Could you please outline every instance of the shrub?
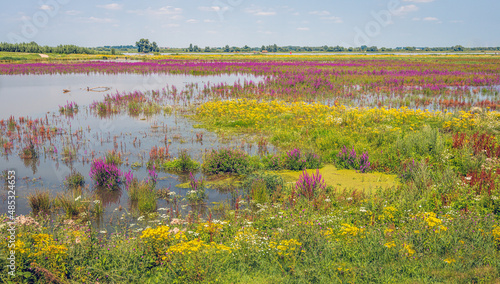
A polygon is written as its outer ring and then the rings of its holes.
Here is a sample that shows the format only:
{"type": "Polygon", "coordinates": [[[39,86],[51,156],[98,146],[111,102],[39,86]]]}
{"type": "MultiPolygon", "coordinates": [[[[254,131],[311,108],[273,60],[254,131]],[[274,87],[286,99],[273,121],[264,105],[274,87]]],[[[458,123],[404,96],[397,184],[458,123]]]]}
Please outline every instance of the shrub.
{"type": "Polygon", "coordinates": [[[99,158],[94,160],[92,163],[90,172],[90,176],[97,186],[105,187],[111,190],[116,189],[121,182],[121,177],[122,173],[115,164],[105,162],[103,159],[99,158]]]}
{"type": "Polygon", "coordinates": [[[209,151],[205,156],[202,166],[203,171],[210,174],[228,173],[243,174],[248,172],[250,168],[249,158],[247,154],[243,151],[234,149],[224,148],[225,149],[213,150],[209,151]]]}
{"type": "Polygon", "coordinates": [[[262,160],[264,164],[265,169],[272,170],[279,170],[283,169],[283,160],[281,156],[282,155],[275,154],[273,155],[268,155],[264,156],[262,160]]]}
{"type": "Polygon", "coordinates": [[[167,161],[159,165],[161,169],[169,171],[185,172],[189,171],[193,171],[199,168],[199,163],[192,159],[186,150],[182,150],[179,154],[179,157],[175,159],[172,161],[167,161]]]}
{"type": "Polygon", "coordinates": [[[269,194],[273,194],[273,193],[282,189],[285,185],[285,180],[280,175],[260,173],[250,175],[244,180],[242,184],[242,188],[250,192],[254,184],[262,181],[269,194]]]}

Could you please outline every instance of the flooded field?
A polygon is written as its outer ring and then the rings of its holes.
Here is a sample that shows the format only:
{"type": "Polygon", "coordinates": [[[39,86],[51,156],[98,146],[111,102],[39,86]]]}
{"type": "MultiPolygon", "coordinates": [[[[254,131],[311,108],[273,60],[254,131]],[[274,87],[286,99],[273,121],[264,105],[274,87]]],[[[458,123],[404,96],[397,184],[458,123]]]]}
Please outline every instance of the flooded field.
{"type": "MultiPolygon", "coordinates": [[[[182,151],[187,151],[192,158],[201,164],[203,152],[221,147],[239,147],[250,153],[257,153],[257,147],[251,140],[244,137],[221,138],[206,130],[193,127],[194,122],[185,116],[190,111],[179,105],[177,101],[167,98],[167,88],[169,94],[174,90],[189,92],[194,96],[198,96],[202,87],[212,84],[232,84],[239,81],[259,80],[253,75],[222,75],[216,76],[113,74],[66,74],[64,75],[18,75],[0,76],[0,99],[5,103],[0,106],[1,119],[4,124],[5,132],[9,131],[9,117],[16,116],[14,131],[18,131],[19,140],[12,145],[12,150],[3,153],[0,159],[1,168],[15,169],[19,178],[17,190],[19,197],[17,214],[27,214],[31,211],[26,197],[37,189],[47,189],[52,196],[68,194],[64,182],[67,176],[73,172],[82,173],[86,186],[90,191],[94,190],[105,206],[105,218],[110,216],[119,208],[129,208],[127,191],[123,188],[113,191],[95,189],[89,175],[92,159],[103,156],[111,150],[117,151],[123,160],[122,171],[130,171],[140,180],[145,179],[148,175],[146,164],[150,157],[150,150],[154,147],[166,147],[171,158],[175,159],[182,151]],[[121,110],[104,116],[90,106],[113,94],[138,92],[145,97],[151,98],[154,92],[162,92],[161,103],[169,108],[158,112],[136,115],[121,110]],[[22,159],[18,153],[30,143],[31,138],[40,140],[36,142],[38,157],[31,159],[22,159]],[[70,114],[58,111],[61,106],[66,106],[70,102],[79,106],[70,114]],[[32,129],[53,128],[55,136],[49,138],[45,135],[32,129]]],[[[157,188],[167,190],[182,199],[188,189],[175,186],[187,182],[189,173],[158,172],[157,188]]],[[[207,190],[208,197],[207,203],[226,201],[230,196],[213,188],[207,190]]],[[[159,199],[158,208],[168,207],[167,201],[159,199]]],[[[2,204],[6,205],[6,191],[1,191],[2,204]]],[[[201,178],[202,174],[197,170],[193,172],[197,178],[201,178]]],[[[0,213],[6,213],[7,206],[1,206],[0,213]]]]}

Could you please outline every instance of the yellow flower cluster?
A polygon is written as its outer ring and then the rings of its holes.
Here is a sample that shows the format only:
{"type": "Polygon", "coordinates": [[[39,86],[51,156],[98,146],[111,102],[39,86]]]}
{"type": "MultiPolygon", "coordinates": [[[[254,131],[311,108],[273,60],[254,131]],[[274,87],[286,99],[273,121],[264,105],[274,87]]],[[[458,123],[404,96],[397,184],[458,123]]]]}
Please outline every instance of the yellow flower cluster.
{"type": "Polygon", "coordinates": [[[165,242],[171,239],[170,231],[170,227],[168,226],[159,226],[156,228],[148,228],[142,232],[141,236],[139,237],[142,239],[146,239],[145,241],[147,244],[148,240],[148,239],[153,241],[160,242],[165,242]]]}
{"type": "Polygon", "coordinates": [[[167,253],[189,254],[200,251],[200,250],[211,247],[207,245],[202,241],[198,239],[195,239],[187,242],[182,242],[174,245],[168,248],[167,253]]]}
{"type": "Polygon", "coordinates": [[[384,244],[384,246],[390,249],[391,248],[396,247],[396,245],[394,241],[390,241],[392,242],[388,242],[384,244]]]}
{"type": "Polygon", "coordinates": [[[379,220],[393,220],[395,216],[394,215],[397,211],[397,209],[395,207],[391,206],[387,206],[383,208],[383,213],[380,215],[378,217],[379,220]]]}
{"type": "Polygon", "coordinates": [[[298,251],[297,247],[298,248],[303,244],[294,239],[290,239],[288,240],[281,240],[279,243],[272,241],[269,243],[269,247],[273,250],[277,251],[278,255],[283,256],[287,256],[292,254],[296,251],[298,251]]]}
{"type": "MultiPolygon", "coordinates": [[[[400,109],[370,108],[350,108],[343,106],[329,106],[318,103],[295,102],[291,103],[280,101],[262,101],[243,99],[236,100],[207,102],[197,109],[197,116],[201,119],[207,119],[215,125],[239,127],[268,128],[274,126],[297,128],[319,126],[331,127],[336,126],[352,127],[365,126],[372,123],[384,123],[392,126],[391,131],[400,131],[400,127],[409,125],[416,127],[423,124],[425,119],[435,118],[440,114],[421,110],[410,109],[405,107],[400,109]]],[[[379,130],[370,128],[370,131],[377,134],[379,130]]]]}
{"type": "MultiPolygon", "coordinates": [[[[209,253],[207,252],[213,251],[217,253],[222,253],[224,252],[231,253],[233,249],[229,247],[222,244],[218,244],[214,242],[207,244],[203,241],[199,239],[195,239],[190,241],[185,242],[181,242],[170,247],[168,249],[166,252],[168,255],[175,254],[188,255],[193,253],[202,252],[209,253]]],[[[164,256],[163,258],[164,260],[168,257],[164,256]]]]}
{"type": "MultiPolygon", "coordinates": [[[[496,241],[500,242],[500,226],[495,225],[492,231],[492,235],[496,241]]],[[[17,245],[16,246],[17,248],[17,245]]]]}
{"type": "Polygon", "coordinates": [[[400,250],[401,252],[402,253],[407,256],[412,256],[415,252],[415,251],[412,247],[412,245],[404,243],[403,246],[404,247],[400,250]]]}
{"type": "Polygon", "coordinates": [[[223,225],[219,223],[207,222],[205,223],[200,223],[197,227],[197,232],[201,234],[202,233],[206,233],[211,235],[215,235],[215,234],[223,231],[223,225]]]}
{"type": "Polygon", "coordinates": [[[58,245],[54,240],[52,235],[46,234],[36,234],[33,236],[34,244],[33,246],[34,250],[30,254],[30,256],[38,257],[39,256],[43,256],[47,257],[52,256],[58,256],[65,255],[68,249],[65,245],[58,245]]]}
{"type": "Polygon", "coordinates": [[[449,258],[442,260],[448,264],[455,263],[456,261],[456,260],[452,258],[449,258]]]}
{"type": "Polygon", "coordinates": [[[342,223],[341,234],[341,235],[354,237],[363,233],[365,229],[356,227],[356,226],[345,223],[343,225],[342,223]]]}
{"type": "Polygon", "coordinates": [[[447,121],[443,124],[443,128],[452,129],[456,131],[471,129],[474,129],[478,124],[478,119],[474,117],[476,116],[470,112],[459,111],[459,116],[457,119],[456,117],[451,119],[452,120],[447,121]]]}
{"type": "Polygon", "coordinates": [[[438,233],[448,230],[446,229],[448,228],[442,225],[442,220],[438,218],[437,217],[436,213],[432,212],[427,212],[423,213],[420,213],[416,215],[424,220],[424,224],[428,226],[428,228],[435,228],[435,232],[438,233]]]}

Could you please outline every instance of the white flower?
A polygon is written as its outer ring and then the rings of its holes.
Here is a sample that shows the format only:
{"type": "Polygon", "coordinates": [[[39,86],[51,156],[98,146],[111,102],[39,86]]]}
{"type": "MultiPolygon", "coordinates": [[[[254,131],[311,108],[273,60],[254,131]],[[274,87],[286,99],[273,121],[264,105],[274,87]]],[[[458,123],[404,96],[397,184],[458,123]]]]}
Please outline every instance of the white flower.
{"type": "Polygon", "coordinates": [[[169,192],[167,195],[171,196],[172,195],[176,195],[176,193],[172,191],[173,192],[169,192]]]}
{"type": "Polygon", "coordinates": [[[132,224],[130,224],[129,227],[133,227],[137,224],[134,223],[132,224]]]}
{"type": "Polygon", "coordinates": [[[93,200],[94,204],[99,204],[100,202],[100,200],[94,200],[94,202],[93,200]]]}
{"type": "Polygon", "coordinates": [[[498,196],[491,196],[491,199],[494,200],[498,200],[498,196]]]}
{"type": "Polygon", "coordinates": [[[145,217],[146,216],[141,216],[137,218],[137,221],[142,221],[145,217]]]}
{"type": "Polygon", "coordinates": [[[332,201],[328,198],[323,201],[327,202],[331,202],[332,201]]]}
{"type": "Polygon", "coordinates": [[[75,201],[77,201],[81,199],[81,195],[76,198],[75,197],[75,201]]]}
{"type": "Polygon", "coordinates": [[[169,209],[165,208],[160,208],[156,210],[160,211],[166,211],[169,209]]]}
{"type": "Polygon", "coordinates": [[[367,212],[366,208],[365,207],[361,207],[360,210],[360,212],[367,212]]]}
{"type": "Polygon", "coordinates": [[[105,230],[100,231],[101,234],[106,234],[108,232],[105,230]]]}

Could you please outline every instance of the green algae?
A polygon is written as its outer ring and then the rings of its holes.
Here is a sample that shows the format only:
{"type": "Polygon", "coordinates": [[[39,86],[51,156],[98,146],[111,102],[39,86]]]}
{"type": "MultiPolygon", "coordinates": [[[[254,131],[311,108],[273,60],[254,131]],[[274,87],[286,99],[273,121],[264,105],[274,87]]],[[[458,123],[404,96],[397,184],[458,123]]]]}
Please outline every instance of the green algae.
{"type": "MultiPolygon", "coordinates": [[[[362,190],[366,192],[372,192],[379,188],[391,188],[399,185],[396,175],[393,175],[381,173],[359,173],[354,170],[338,169],[332,165],[325,165],[323,168],[319,169],[319,172],[328,186],[332,186],[339,189],[351,189],[362,190]]],[[[239,186],[244,177],[245,176],[228,175],[223,176],[217,176],[217,178],[205,181],[205,187],[215,189],[231,186],[239,186]]],[[[283,177],[287,183],[295,183],[299,178],[303,171],[297,171],[283,170],[281,171],[266,171],[266,173],[279,175],[283,177]]],[[[177,185],[178,188],[189,188],[189,182],[177,185]]],[[[306,170],[310,175],[317,172],[315,170],[306,170]]]]}

